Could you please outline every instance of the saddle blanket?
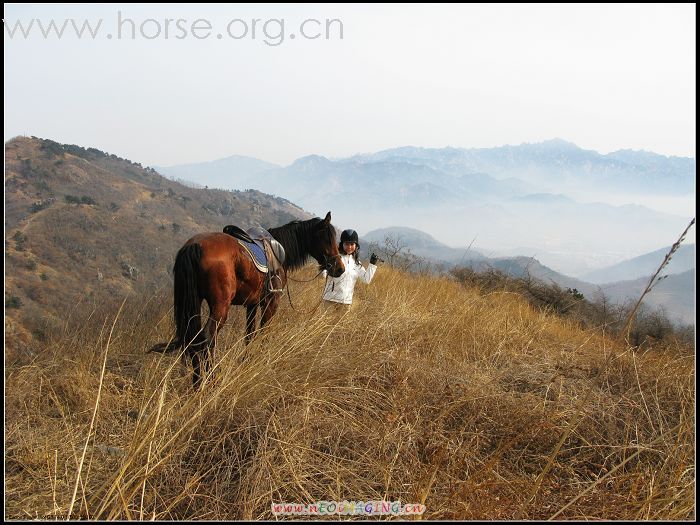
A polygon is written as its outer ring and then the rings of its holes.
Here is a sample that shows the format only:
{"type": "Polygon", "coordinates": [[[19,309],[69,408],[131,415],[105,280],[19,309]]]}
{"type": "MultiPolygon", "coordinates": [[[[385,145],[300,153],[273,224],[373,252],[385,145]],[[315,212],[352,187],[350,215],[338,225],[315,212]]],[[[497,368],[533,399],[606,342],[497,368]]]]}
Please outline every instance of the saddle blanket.
{"type": "Polygon", "coordinates": [[[227,225],[223,231],[228,234],[234,237],[250,256],[259,271],[267,273],[270,268],[271,273],[277,275],[283,266],[286,256],[283,246],[266,230],[260,227],[253,227],[246,231],[234,225],[227,225]]]}
{"type": "Polygon", "coordinates": [[[257,268],[259,270],[264,273],[268,273],[268,264],[264,249],[262,245],[262,241],[247,242],[238,238],[236,239],[243,248],[248,252],[257,268]]]}

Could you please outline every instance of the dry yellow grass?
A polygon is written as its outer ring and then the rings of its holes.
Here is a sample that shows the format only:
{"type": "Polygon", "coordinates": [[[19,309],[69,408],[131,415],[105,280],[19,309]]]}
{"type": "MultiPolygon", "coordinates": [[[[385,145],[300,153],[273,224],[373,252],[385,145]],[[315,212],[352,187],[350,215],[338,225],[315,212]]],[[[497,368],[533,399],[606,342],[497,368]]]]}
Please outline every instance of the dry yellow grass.
{"type": "MultiPolygon", "coordinates": [[[[242,344],[243,312],[235,308],[218,342],[216,375],[197,394],[191,391],[191,372],[175,357],[144,353],[148,347],[173,335],[169,300],[130,298],[118,318],[95,312],[81,329],[71,329],[51,343],[50,348],[29,364],[9,366],[6,371],[6,518],[175,519],[272,519],[271,502],[399,500],[426,504],[425,519],[691,519],[695,517],[694,357],[672,348],[635,354],[622,344],[530,308],[518,295],[502,293],[481,295],[446,278],[418,277],[382,267],[370,286],[357,285],[355,305],[346,313],[316,311],[322,283],[292,284],[293,310],[286,300],[270,327],[247,348],[242,344]]],[[[298,277],[314,275],[310,268],[298,277]]]]}

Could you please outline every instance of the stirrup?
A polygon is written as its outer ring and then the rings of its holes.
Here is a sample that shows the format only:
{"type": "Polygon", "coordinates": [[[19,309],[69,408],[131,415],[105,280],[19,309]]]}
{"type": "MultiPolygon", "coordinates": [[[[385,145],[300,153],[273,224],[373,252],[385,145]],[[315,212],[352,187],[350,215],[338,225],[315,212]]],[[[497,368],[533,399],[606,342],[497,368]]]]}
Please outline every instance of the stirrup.
{"type": "Polygon", "coordinates": [[[275,280],[279,280],[281,284],[281,279],[279,276],[275,275],[270,275],[268,281],[268,292],[271,293],[283,293],[284,291],[284,287],[280,288],[273,288],[271,283],[275,280]]]}

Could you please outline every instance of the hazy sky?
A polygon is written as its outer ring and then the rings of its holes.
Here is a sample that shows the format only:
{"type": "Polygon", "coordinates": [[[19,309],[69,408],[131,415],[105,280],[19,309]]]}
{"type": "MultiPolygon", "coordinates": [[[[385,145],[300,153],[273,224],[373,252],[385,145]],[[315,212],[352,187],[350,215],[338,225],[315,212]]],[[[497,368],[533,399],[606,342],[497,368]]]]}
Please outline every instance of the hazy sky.
{"type": "Polygon", "coordinates": [[[239,153],[282,164],[311,153],[336,157],[406,145],[430,147],[487,147],[562,138],[604,153],[623,148],[645,149],[668,155],[695,156],[695,5],[423,6],[419,5],[197,6],[101,5],[97,6],[5,5],[4,140],[23,133],[101,149],[149,165],[167,165],[216,159],[239,153]],[[60,39],[54,34],[44,39],[36,21],[25,39],[15,24],[20,21],[26,30],[32,18],[61,25],[71,17],[80,29],[85,18],[95,27],[102,18],[97,36],[77,38],[70,24],[60,39]],[[325,38],[325,19],[339,19],[330,25],[330,39],[325,38]],[[117,37],[117,23],[121,19],[122,38],[117,37]],[[253,38],[252,19],[259,19],[253,38]]]}

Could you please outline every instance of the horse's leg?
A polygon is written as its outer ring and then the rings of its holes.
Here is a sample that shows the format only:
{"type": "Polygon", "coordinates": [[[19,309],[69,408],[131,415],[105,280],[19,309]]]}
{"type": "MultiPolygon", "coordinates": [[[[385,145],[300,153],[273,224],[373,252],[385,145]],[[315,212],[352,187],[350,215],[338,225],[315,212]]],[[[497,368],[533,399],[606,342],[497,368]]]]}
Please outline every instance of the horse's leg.
{"type": "Polygon", "coordinates": [[[204,295],[209,307],[209,315],[203,330],[203,343],[199,349],[197,362],[193,357],[193,366],[200,365],[200,380],[206,378],[211,371],[214,359],[217,334],[227,319],[229,309],[235,287],[235,281],[230,270],[224,262],[217,261],[209,264],[206,270],[206,287],[204,295]]]}
{"type": "Polygon", "coordinates": [[[247,346],[253,338],[253,333],[255,330],[256,317],[258,306],[257,302],[256,304],[246,306],[246,329],[245,342],[247,346]]]}
{"type": "Polygon", "coordinates": [[[207,339],[207,343],[204,349],[204,353],[203,357],[205,374],[209,374],[214,361],[217,337],[219,331],[226,322],[230,305],[227,297],[226,300],[213,300],[209,303],[210,311],[209,318],[205,327],[205,332],[207,339]]]}
{"type": "MultiPolygon", "coordinates": [[[[189,355],[193,366],[193,386],[194,390],[198,390],[201,385],[202,377],[202,353],[206,354],[206,346],[207,344],[206,331],[197,328],[197,334],[189,343],[186,347],[186,355],[189,355]]],[[[200,326],[201,319],[200,315],[201,311],[201,299],[198,298],[196,307],[197,315],[196,319],[192,320],[196,327],[200,326]]]]}
{"type": "Polygon", "coordinates": [[[260,325],[261,329],[268,323],[276,312],[278,306],[280,295],[271,293],[261,302],[262,309],[261,320],[260,325]]]}

